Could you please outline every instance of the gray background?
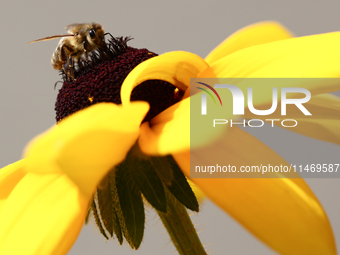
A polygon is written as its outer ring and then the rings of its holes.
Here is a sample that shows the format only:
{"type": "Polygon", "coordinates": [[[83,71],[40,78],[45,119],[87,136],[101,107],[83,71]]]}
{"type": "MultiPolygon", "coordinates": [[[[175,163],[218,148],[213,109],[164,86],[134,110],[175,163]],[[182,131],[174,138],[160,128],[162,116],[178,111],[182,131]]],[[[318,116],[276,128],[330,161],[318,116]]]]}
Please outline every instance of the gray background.
{"type": "MultiPolygon", "coordinates": [[[[116,36],[131,36],[135,38],[129,45],[141,48],[146,47],[150,50],[160,54],[168,51],[179,50],[191,51],[203,57],[226,37],[236,30],[251,23],[266,20],[278,20],[289,28],[298,36],[339,30],[340,19],[339,14],[340,2],[333,0],[318,1],[314,0],[281,1],[275,0],[201,1],[197,0],[147,1],[64,1],[15,1],[1,0],[0,7],[1,30],[0,65],[0,82],[1,86],[0,101],[0,166],[4,166],[19,159],[26,143],[33,137],[54,124],[54,105],[58,90],[53,89],[54,83],[60,79],[58,73],[50,65],[50,58],[58,42],[58,40],[27,45],[29,41],[64,32],[64,26],[76,22],[100,22],[106,30],[116,36]]],[[[276,254],[258,241],[231,218],[210,202],[206,201],[199,215],[194,215],[194,221],[200,231],[201,238],[210,254],[276,254]]],[[[133,251],[127,246],[120,247],[116,241],[106,242],[92,223],[84,228],[69,254],[176,254],[175,249],[170,242],[165,230],[153,211],[149,209],[144,240],[139,251],[133,251]]],[[[310,139],[277,128],[273,130],[257,130],[256,135],[290,162],[326,160],[335,161],[340,152],[337,146],[310,139]]],[[[338,197],[340,189],[340,179],[308,179],[306,180],[319,198],[328,214],[334,230],[338,246],[340,245],[340,209],[338,197]]]]}

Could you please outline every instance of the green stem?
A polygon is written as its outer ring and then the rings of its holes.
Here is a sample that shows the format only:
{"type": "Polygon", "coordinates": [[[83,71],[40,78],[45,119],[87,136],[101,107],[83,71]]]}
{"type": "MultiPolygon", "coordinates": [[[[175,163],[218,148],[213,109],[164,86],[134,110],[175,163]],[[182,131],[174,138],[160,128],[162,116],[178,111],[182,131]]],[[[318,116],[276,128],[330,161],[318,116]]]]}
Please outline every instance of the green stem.
{"type": "Polygon", "coordinates": [[[176,199],[175,199],[166,188],[167,204],[167,212],[165,213],[158,211],[157,212],[161,219],[167,231],[170,236],[172,241],[180,255],[203,255],[207,254],[204,249],[202,245],[192,222],[185,207],[176,199]]]}

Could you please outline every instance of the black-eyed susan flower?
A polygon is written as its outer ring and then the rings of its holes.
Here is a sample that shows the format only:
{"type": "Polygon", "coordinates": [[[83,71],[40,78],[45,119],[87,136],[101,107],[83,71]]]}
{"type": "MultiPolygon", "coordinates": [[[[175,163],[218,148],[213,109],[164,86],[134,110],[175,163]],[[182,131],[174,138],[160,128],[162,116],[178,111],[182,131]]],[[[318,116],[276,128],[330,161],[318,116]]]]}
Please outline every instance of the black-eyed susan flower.
{"type": "MultiPolygon", "coordinates": [[[[95,215],[100,211],[101,215],[95,216],[104,233],[115,234],[120,243],[123,234],[133,248],[138,248],[141,232],[129,219],[138,219],[143,212],[130,217],[122,207],[113,209],[118,221],[111,217],[111,223],[107,224],[105,208],[96,209],[106,190],[117,197],[108,201],[115,203],[123,196],[133,196],[135,191],[149,200],[143,188],[154,184],[141,183],[134,177],[125,177],[133,166],[152,165],[164,186],[168,202],[174,197],[188,208],[198,209],[192,199],[181,201],[189,191],[182,193],[177,197],[171,189],[182,174],[172,159],[173,157],[184,173],[189,176],[190,155],[204,162],[211,146],[203,141],[198,149],[190,147],[190,124],[189,93],[190,77],[275,78],[291,77],[298,78],[336,78],[340,76],[339,61],[340,32],[295,38],[282,26],[273,22],[265,22],[246,27],[228,38],[204,59],[194,54],[186,52],[172,52],[157,56],[146,50],[127,48],[114,57],[114,61],[101,62],[79,71],[76,82],[65,82],[58,96],[56,107],[58,124],[31,141],[26,150],[24,159],[2,169],[0,173],[0,254],[65,254],[75,241],[85,219],[89,204],[95,215]],[[130,190],[118,183],[123,179],[138,184],[130,190]],[[145,100],[150,103],[130,101],[132,99],[145,100]]],[[[327,216],[321,205],[306,183],[301,179],[276,178],[272,179],[212,179],[201,178],[193,180],[207,196],[261,240],[278,252],[284,254],[336,254],[334,238],[327,216]]],[[[339,143],[339,99],[326,93],[339,90],[340,84],[330,82],[303,84],[314,96],[308,104],[317,109],[315,115],[324,117],[322,123],[302,118],[299,132],[315,138],[339,143]],[[303,129],[303,125],[312,123],[312,128],[303,129]]],[[[227,165],[254,165],[258,163],[287,164],[280,156],[255,138],[238,128],[231,128],[220,136],[218,145],[227,165]]],[[[177,202],[165,204],[166,209],[162,208],[162,198],[159,203],[153,202],[171,236],[172,226],[164,214],[177,202]]],[[[192,254],[204,253],[198,241],[190,238],[182,244],[194,244],[192,254]]],[[[271,101],[271,95],[265,94],[256,101],[257,105],[266,104],[271,101]]],[[[179,252],[183,251],[180,244],[175,244],[179,252]]],[[[138,206],[139,200],[129,208],[138,206]]],[[[185,187],[185,180],[178,187],[185,187]]]]}

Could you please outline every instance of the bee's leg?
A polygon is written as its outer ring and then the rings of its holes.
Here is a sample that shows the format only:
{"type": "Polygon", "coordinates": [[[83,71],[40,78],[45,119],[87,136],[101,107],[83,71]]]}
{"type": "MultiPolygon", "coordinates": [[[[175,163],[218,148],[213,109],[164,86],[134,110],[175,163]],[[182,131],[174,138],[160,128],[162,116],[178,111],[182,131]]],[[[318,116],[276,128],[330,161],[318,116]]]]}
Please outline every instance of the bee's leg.
{"type": "Polygon", "coordinates": [[[79,72],[81,72],[82,71],[84,67],[83,62],[79,57],[76,61],[77,63],[78,69],[79,67],[79,72]]]}
{"type": "MultiPolygon", "coordinates": [[[[106,51],[107,49],[108,51],[108,48],[106,42],[105,43],[105,38],[103,37],[101,41],[101,43],[100,48],[106,51]]],[[[112,36],[111,33],[110,35],[112,36]]]]}
{"type": "Polygon", "coordinates": [[[69,79],[68,71],[69,69],[67,61],[67,53],[65,48],[63,44],[60,51],[60,59],[62,63],[62,68],[67,77],[68,81],[69,79]]]}
{"type": "Polygon", "coordinates": [[[72,80],[74,80],[74,65],[72,56],[71,54],[68,58],[68,74],[67,72],[68,77],[72,80]]]}
{"type": "Polygon", "coordinates": [[[68,71],[69,70],[68,67],[67,63],[64,63],[63,66],[63,70],[66,75],[67,79],[68,80],[69,80],[68,71]]]}
{"type": "Polygon", "coordinates": [[[85,41],[83,41],[83,45],[84,51],[85,61],[88,62],[88,55],[87,46],[87,42],[85,41]]]}
{"type": "Polygon", "coordinates": [[[65,73],[67,77],[68,81],[71,81],[71,77],[73,80],[73,76],[71,73],[73,70],[72,61],[72,57],[70,60],[71,55],[70,54],[72,51],[72,49],[68,46],[65,44],[64,43],[61,47],[61,51],[60,58],[63,64],[63,70],[65,73]]]}
{"type": "Polygon", "coordinates": [[[86,51],[84,51],[85,61],[88,62],[88,52],[86,51]]]}

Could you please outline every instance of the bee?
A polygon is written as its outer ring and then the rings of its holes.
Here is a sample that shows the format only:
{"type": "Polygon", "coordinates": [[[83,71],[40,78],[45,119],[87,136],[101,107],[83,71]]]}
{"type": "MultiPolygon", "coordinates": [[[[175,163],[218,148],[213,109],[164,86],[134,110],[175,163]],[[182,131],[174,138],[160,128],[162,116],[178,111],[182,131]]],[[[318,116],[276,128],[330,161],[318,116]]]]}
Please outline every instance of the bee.
{"type": "Polygon", "coordinates": [[[57,47],[54,52],[51,59],[51,64],[54,69],[59,70],[63,70],[67,76],[68,80],[74,80],[74,69],[75,61],[79,65],[81,59],[84,58],[87,63],[88,59],[88,54],[92,51],[98,48],[105,49],[107,48],[104,37],[104,29],[100,24],[96,23],[75,23],[77,24],[72,24],[65,27],[68,33],[64,35],[56,35],[43,38],[29,42],[28,44],[40,41],[52,40],[57,38],[61,38],[59,42],[57,47]]]}

